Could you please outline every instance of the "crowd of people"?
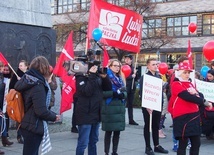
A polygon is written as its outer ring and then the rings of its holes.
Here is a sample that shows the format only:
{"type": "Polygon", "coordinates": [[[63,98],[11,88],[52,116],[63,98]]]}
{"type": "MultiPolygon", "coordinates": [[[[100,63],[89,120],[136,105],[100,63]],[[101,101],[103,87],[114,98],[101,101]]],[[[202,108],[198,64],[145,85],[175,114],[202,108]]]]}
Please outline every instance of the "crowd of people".
{"type": "MultiPolygon", "coordinates": [[[[129,54],[124,56],[124,64],[129,65],[131,69],[130,75],[126,78],[121,69],[123,63],[116,59],[110,59],[108,65],[106,72],[98,72],[98,66],[94,65],[89,68],[87,74],[79,73],[75,73],[76,81],[76,92],[74,95],[74,105],[71,132],[78,133],[76,151],[76,155],[83,155],[87,147],[89,155],[97,155],[97,150],[96,145],[99,138],[99,129],[101,124],[101,129],[105,132],[104,139],[104,155],[118,155],[118,150],[120,138],[120,133],[125,130],[125,113],[127,108],[128,119],[129,125],[140,125],[134,120],[133,105],[137,84],[139,81],[139,96],[141,99],[143,92],[143,83],[144,75],[140,76],[133,61],[133,56],[129,54]],[[112,150],[110,149],[112,141],[112,150]]],[[[171,113],[173,131],[172,148],[179,155],[186,155],[186,147],[190,146],[190,155],[198,155],[200,146],[200,137],[203,133],[207,139],[214,139],[214,120],[203,117],[203,112],[205,108],[212,109],[213,103],[205,99],[203,94],[197,90],[193,80],[189,77],[193,70],[189,64],[187,57],[181,57],[171,72],[163,75],[158,71],[158,66],[159,62],[154,58],[149,58],[146,63],[147,69],[145,74],[162,80],[162,99],[161,104],[162,110],[158,111],[148,108],[142,107],[142,118],[144,122],[143,134],[145,142],[145,154],[150,155],[154,155],[156,151],[167,155],[169,151],[159,144],[159,138],[166,138],[164,131],[164,123],[167,113],[171,113]],[[153,147],[150,138],[150,134],[152,135],[153,147]],[[151,128],[150,132],[150,120],[152,116],[151,128]]],[[[32,60],[29,66],[25,60],[21,60],[18,65],[17,74],[12,74],[11,70],[7,65],[5,66],[0,61],[0,92],[1,98],[0,105],[2,142],[3,146],[9,146],[14,143],[8,140],[9,119],[6,112],[4,96],[8,93],[10,89],[15,89],[23,94],[25,114],[21,124],[17,124],[17,139],[18,143],[23,144],[23,155],[38,154],[40,144],[42,143],[41,153],[47,153],[51,148],[47,121],[58,121],[61,116],[51,111],[51,107],[54,106],[54,91],[57,87],[56,78],[52,73],[53,69],[46,58],[42,56],[38,56],[32,60]]],[[[195,72],[195,78],[210,82],[214,82],[214,62],[212,62],[211,68],[207,73],[206,79],[201,79],[199,72],[195,72]]],[[[0,154],[5,154],[1,150],[0,154]]]]}

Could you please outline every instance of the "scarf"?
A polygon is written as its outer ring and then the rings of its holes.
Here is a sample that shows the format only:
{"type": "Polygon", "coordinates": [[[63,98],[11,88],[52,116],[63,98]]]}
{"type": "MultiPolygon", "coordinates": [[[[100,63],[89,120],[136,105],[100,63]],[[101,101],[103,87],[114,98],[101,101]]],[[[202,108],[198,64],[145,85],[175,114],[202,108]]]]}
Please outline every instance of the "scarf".
{"type": "MultiPolygon", "coordinates": [[[[107,71],[107,75],[108,75],[112,85],[112,91],[114,92],[118,92],[116,91],[120,88],[125,86],[124,85],[122,78],[120,76],[116,76],[112,71],[113,70],[109,69],[107,71]]],[[[107,99],[106,102],[107,105],[111,102],[113,98],[111,97],[107,99]]]]}
{"type": "MultiPolygon", "coordinates": [[[[44,131],[43,139],[42,142],[41,155],[43,155],[49,152],[52,148],[49,135],[48,126],[46,121],[43,121],[44,131]]],[[[51,90],[49,85],[47,81],[45,81],[46,83],[47,88],[48,86],[48,90],[46,100],[46,105],[48,109],[50,103],[51,97],[51,90]]]]}

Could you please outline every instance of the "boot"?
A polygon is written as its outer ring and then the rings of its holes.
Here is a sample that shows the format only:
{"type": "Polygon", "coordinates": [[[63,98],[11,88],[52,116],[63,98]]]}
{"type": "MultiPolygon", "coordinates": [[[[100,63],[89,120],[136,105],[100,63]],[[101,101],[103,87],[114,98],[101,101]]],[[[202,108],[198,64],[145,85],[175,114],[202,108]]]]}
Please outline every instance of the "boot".
{"type": "Polygon", "coordinates": [[[4,152],[0,150],[0,155],[6,154],[4,152]]]}
{"type": "Polygon", "coordinates": [[[9,146],[13,144],[13,142],[11,142],[6,138],[8,137],[2,137],[2,144],[4,147],[9,146]]]}

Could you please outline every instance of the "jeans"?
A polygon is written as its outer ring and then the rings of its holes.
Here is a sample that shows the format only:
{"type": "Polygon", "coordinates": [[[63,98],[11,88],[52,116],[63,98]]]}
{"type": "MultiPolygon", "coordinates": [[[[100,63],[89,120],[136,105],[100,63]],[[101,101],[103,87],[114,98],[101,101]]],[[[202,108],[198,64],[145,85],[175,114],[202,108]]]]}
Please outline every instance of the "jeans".
{"type": "Polygon", "coordinates": [[[100,124],[98,123],[94,123],[96,124],[82,125],[78,125],[78,129],[79,133],[78,141],[76,149],[76,155],[84,155],[84,152],[87,146],[88,146],[88,155],[97,155],[97,151],[96,144],[98,141],[99,132],[99,128],[100,124]]]}
{"type": "Polygon", "coordinates": [[[1,117],[0,118],[0,125],[1,131],[3,131],[1,136],[3,137],[7,137],[7,131],[6,120],[1,117]]]}
{"type": "Polygon", "coordinates": [[[24,155],[38,155],[40,143],[41,143],[43,136],[41,135],[35,134],[29,131],[24,129],[20,129],[22,135],[24,139],[23,154],[24,155]]]}

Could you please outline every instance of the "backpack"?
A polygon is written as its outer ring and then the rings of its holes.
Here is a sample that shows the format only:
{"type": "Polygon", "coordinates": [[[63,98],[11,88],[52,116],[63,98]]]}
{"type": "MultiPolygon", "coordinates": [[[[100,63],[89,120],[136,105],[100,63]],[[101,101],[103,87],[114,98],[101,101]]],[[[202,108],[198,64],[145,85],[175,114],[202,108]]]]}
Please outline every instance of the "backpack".
{"type": "Polygon", "coordinates": [[[9,117],[13,120],[19,123],[21,123],[21,121],[24,115],[24,104],[23,99],[21,93],[15,90],[16,89],[11,89],[7,95],[6,94],[6,99],[7,103],[6,110],[9,117]]]}

